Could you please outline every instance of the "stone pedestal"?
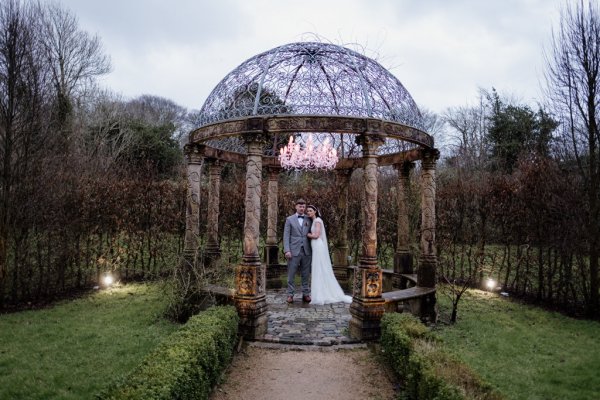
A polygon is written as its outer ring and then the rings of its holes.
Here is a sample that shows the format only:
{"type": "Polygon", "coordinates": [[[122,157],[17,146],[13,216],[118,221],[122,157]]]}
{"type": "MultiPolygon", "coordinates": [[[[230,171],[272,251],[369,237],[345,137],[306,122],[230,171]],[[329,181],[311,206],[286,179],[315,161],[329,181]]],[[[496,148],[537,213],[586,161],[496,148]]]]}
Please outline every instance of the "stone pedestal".
{"type": "Polygon", "coordinates": [[[384,312],[385,300],[381,297],[382,291],[382,284],[383,272],[376,265],[369,268],[362,265],[355,270],[354,279],[354,297],[350,309],[352,318],[349,324],[349,332],[351,337],[366,341],[379,339],[381,332],[380,322],[384,312]]]}
{"type": "Polygon", "coordinates": [[[266,282],[265,266],[260,264],[249,262],[244,262],[236,268],[236,292],[234,299],[239,318],[240,316],[239,331],[240,335],[249,340],[254,340],[265,334],[267,330],[267,317],[266,312],[267,308],[266,299],[265,280],[266,282]]]}

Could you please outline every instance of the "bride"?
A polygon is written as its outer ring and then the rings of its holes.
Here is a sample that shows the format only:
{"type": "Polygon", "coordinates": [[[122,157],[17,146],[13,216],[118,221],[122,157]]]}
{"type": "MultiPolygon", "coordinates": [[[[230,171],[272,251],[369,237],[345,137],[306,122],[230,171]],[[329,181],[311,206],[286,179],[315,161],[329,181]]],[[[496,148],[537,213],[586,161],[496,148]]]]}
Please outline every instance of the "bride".
{"type": "Polygon", "coordinates": [[[321,305],[339,302],[352,303],[352,296],[345,295],[337,281],[333,272],[332,265],[329,253],[325,228],[319,213],[316,207],[309,204],[306,208],[306,215],[313,220],[310,232],[307,236],[311,239],[312,257],[312,268],[311,289],[312,299],[311,304],[321,305]]]}

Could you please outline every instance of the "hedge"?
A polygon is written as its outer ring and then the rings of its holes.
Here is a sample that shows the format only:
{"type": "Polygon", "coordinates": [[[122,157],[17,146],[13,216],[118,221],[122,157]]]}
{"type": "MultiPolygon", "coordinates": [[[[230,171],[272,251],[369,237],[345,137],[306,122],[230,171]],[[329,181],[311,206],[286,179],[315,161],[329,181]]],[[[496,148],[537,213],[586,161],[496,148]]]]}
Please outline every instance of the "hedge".
{"type": "Polygon", "coordinates": [[[208,399],[210,393],[230,361],[237,338],[238,318],[235,308],[231,306],[216,306],[190,318],[182,328],[172,334],[151,353],[130,374],[108,388],[96,397],[100,399],[112,400],[137,399],[141,400],[178,399],[208,399]]]}
{"type": "Polygon", "coordinates": [[[426,400],[430,399],[443,400],[455,400],[472,399],[499,400],[504,398],[465,364],[444,350],[439,340],[415,317],[409,314],[387,313],[383,315],[381,341],[382,349],[388,361],[404,382],[405,396],[411,399],[426,400]]]}

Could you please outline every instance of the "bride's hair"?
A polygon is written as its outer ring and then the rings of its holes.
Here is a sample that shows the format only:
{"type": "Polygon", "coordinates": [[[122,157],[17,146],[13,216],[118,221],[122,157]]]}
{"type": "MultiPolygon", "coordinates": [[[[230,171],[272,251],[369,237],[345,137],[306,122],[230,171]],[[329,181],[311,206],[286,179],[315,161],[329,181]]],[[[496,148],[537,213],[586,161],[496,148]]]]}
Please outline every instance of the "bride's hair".
{"type": "Polygon", "coordinates": [[[320,218],[321,216],[319,210],[313,205],[309,205],[305,207],[308,209],[309,208],[315,211],[315,216],[320,218]]]}

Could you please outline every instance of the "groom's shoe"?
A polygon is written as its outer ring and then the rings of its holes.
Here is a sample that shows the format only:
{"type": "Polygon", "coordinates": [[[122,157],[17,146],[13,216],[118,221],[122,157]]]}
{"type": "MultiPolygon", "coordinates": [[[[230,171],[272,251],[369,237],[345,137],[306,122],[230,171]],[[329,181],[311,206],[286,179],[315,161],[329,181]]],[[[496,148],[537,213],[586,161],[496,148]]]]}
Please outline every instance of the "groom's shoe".
{"type": "Polygon", "coordinates": [[[286,302],[290,304],[293,303],[293,297],[292,295],[288,295],[286,302]]]}
{"type": "Polygon", "coordinates": [[[309,295],[305,295],[302,297],[302,301],[306,303],[310,303],[311,301],[311,296],[309,295]]]}

